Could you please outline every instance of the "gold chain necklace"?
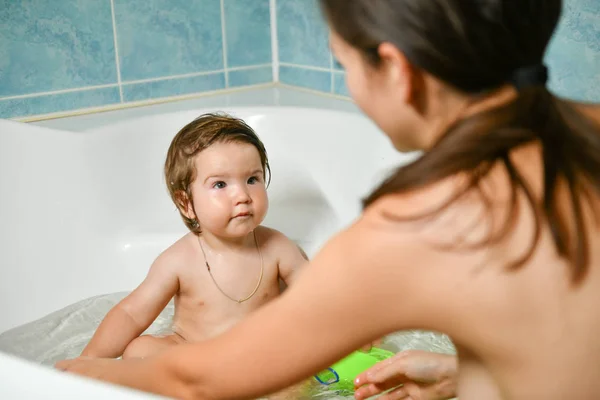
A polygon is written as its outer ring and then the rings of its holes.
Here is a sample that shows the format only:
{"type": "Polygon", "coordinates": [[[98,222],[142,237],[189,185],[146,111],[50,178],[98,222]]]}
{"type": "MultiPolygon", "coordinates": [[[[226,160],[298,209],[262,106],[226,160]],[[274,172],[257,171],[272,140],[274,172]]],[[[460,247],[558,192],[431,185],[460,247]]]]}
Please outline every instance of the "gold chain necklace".
{"type": "Polygon", "coordinates": [[[207,260],[206,254],[204,250],[199,235],[198,237],[198,241],[205,260],[205,263],[210,276],[218,290],[225,296],[231,300],[237,302],[238,304],[246,301],[253,297],[257,291],[262,281],[264,269],[264,265],[261,251],[257,241],[255,231],[253,231],[254,240],[260,258],[261,264],[260,275],[256,286],[252,292],[246,297],[242,299],[236,299],[230,296],[221,289],[211,272],[211,268],[207,260]]]}

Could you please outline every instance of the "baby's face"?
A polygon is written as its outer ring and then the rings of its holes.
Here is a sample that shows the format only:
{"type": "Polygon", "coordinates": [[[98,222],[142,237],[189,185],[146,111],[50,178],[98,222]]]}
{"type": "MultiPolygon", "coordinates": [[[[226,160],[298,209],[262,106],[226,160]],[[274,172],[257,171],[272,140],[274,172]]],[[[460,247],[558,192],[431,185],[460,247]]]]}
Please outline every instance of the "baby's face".
{"type": "Polygon", "coordinates": [[[197,174],[195,181],[191,185],[194,207],[201,229],[222,237],[241,237],[249,233],[261,223],[267,213],[268,203],[263,169],[258,151],[252,144],[234,142],[214,144],[197,155],[195,162],[197,174]]]}

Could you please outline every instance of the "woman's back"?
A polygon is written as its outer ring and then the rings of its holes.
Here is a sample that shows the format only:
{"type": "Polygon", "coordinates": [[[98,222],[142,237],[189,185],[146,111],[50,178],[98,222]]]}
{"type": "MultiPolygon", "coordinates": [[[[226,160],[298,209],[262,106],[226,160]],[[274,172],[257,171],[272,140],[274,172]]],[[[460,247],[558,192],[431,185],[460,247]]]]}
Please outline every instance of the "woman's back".
{"type": "MultiPolygon", "coordinates": [[[[460,360],[460,376],[459,391],[461,400],[477,399],[592,398],[600,391],[600,381],[597,377],[597,367],[600,363],[600,315],[594,306],[600,303],[600,233],[596,225],[594,211],[600,213],[600,195],[591,187],[589,201],[583,204],[583,219],[586,227],[589,257],[588,268],[580,280],[574,282],[572,265],[563,257],[559,257],[548,224],[542,220],[539,240],[532,255],[523,265],[510,269],[509,265],[524,255],[531,248],[535,233],[533,210],[522,193],[518,194],[518,204],[514,222],[505,235],[483,247],[472,247],[480,241],[500,232],[509,218],[511,186],[505,167],[498,164],[481,182],[478,191],[474,189],[434,217],[412,222],[420,233],[412,229],[412,240],[421,242],[415,247],[420,265],[412,271],[429,284],[424,290],[433,300],[428,302],[427,313],[423,315],[422,325],[448,333],[456,344],[460,360]]],[[[418,214],[444,202],[451,195],[451,181],[460,182],[460,178],[451,178],[441,183],[434,184],[415,195],[391,195],[372,205],[394,215],[400,210],[418,214]]],[[[540,144],[529,144],[512,151],[511,159],[540,204],[543,191],[543,168],[540,144]]],[[[567,189],[562,183],[557,194],[560,213],[572,232],[573,222],[567,189]]],[[[587,106],[583,111],[600,125],[600,108],[587,106]]],[[[386,235],[398,235],[394,228],[379,231],[386,235]]],[[[391,227],[399,221],[379,221],[391,227]]],[[[400,304],[397,312],[405,313],[404,305],[400,304]]],[[[389,256],[399,258],[408,256],[403,253],[389,256]]]]}

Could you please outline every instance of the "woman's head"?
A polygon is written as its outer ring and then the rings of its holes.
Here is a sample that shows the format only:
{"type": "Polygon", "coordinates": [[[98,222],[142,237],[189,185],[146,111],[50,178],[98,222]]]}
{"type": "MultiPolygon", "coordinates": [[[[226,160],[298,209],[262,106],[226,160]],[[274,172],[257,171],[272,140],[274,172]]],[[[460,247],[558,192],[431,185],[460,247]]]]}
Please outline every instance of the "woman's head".
{"type": "Polygon", "coordinates": [[[169,148],[165,164],[165,177],[170,195],[177,206],[186,226],[193,232],[198,233],[208,229],[214,234],[222,236],[238,237],[246,234],[262,221],[268,207],[266,192],[267,178],[271,174],[265,147],[252,128],[243,121],[224,114],[204,114],[181,129],[173,139],[169,148]]]}
{"type": "Polygon", "coordinates": [[[363,202],[367,207],[382,197],[392,193],[408,192],[458,174],[469,176],[469,187],[454,192],[439,209],[425,215],[441,212],[468,190],[478,190],[481,182],[495,166],[502,165],[512,190],[512,203],[508,206],[505,224],[498,234],[490,234],[479,245],[490,245],[511,232],[517,217],[517,193],[524,194],[532,209],[536,224],[531,246],[525,254],[516,255],[513,267],[520,266],[533,255],[543,227],[549,226],[558,253],[572,263],[574,279],[582,279],[588,268],[587,229],[582,210],[589,197],[581,194],[590,187],[600,193],[600,145],[598,127],[581,114],[578,108],[553,96],[545,87],[547,72],[543,64],[544,54],[560,17],[562,4],[560,0],[320,0],[332,32],[332,48],[346,69],[348,87],[357,103],[388,135],[398,149],[428,149],[421,158],[400,168],[363,202]],[[529,143],[539,143],[543,159],[543,175],[539,184],[545,189],[539,200],[510,156],[515,148],[529,143]],[[558,201],[557,192],[567,187],[570,202],[558,201]]]}
{"type": "Polygon", "coordinates": [[[561,0],[425,0],[321,0],[321,4],[332,31],[332,48],[346,69],[349,90],[358,104],[392,139],[398,148],[419,148],[421,143],[415,132],[428,128],[422,122],[432,122],[460,99],[471,102],[474,97],[499,89],[512,81],[516,70],[540,65],[561,12],[561,0]]]}

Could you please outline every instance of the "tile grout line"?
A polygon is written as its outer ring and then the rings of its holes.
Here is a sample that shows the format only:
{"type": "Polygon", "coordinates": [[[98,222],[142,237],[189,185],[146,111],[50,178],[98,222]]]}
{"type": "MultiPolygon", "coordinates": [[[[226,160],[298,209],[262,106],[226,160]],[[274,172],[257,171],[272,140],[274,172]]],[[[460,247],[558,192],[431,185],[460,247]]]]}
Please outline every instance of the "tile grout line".
{"type": "Polygon", "coordinates": [[[21,122],[30,122],[84,115],[94,114],[102,112],[127,109],[151,105],[169,103],[175,101],[202,98],[219,94],[223,94],[240,92],[262,88],[271,88],[276,85],[272,83],[251,85],[240,87],[225,89],[220,89],[203,92],[198,92],[190,94],[153,98],[137,101],[110,104],[102,106],[87,107],[83,108],[66,111],[59,111],[54,113],[42,114],[36,114],[25,116],[10,117],[9,119],[21,122]]]}
{"type": "Polygon", "coordinates": [[[335,86],[334,71],[333,54],[331,50],[329,52],[330,58],[330,89],[331,93],[335,93],[335,86]]]}
{"type": "Polygon", "coordinates": [[[245,70],[255,69],[262,68],[271,67],[271,65],[270,63],[266,63],[264,64],[258,64],[245,66],[233,67],[228,68],[228,71],[232,71],[245,70]]]}
{"type": "Polygon", "coordinates": [[[282,66],[297,68],[301,68],[306,69],[318,71],[331,73],[331,68],[319,67],[304,65],[296,64],[284,62],[279,62],[279,65],[282,66]]]}
{"type": "MultiPolygon", "coordinates": [[[[221,73],[225,73],[226,69],[218,69],[220,70],[215,70],[198,72],[183,74],[160,77],[143,79],[139,80],[127,81],[123,82],[124,85],[128,85],[135,84],[162,81],[176,79],[181,79],[214,74],[221,73]]],[[[229,68],[228,71],[232,71],[249,70],[270,67],[270,64],[255,64],[257,65],[244,66],[229,68]]]]}
{"type": "MultiPolygon", "coordinates": [[[[350,97],[298,86],[287,84],[270,82],[266,83],[233,88],[215,90],[182,95],[170,96],[123,103],[115,103],[102,106],[88,107],[84,108],[45,114],[34,114],[26,116],[16,116],[8,119],[21,122],[30,122],[92,114],[133,108],[176,101],[208,97],[213,95],[247,91],[262,88],[288,88],[294,90],[337,99],[350,102],[354,102],[350,97]]],[[[67,90],[68,92],[88,89],[83,89],[67,90]]],[[[103,86],[110,87],[115,87],[117,84],[103,86]]]]}
{"type": "Polygon", "coordinates": [[[162,77],[150,78],[123,82],[123,85],[131,85],[136,84],[156,82],[169,80],[190,78],[199,76],[216,74],[225,72],[224,68],[219,70],[216,70],[199,72],[183,74],[162,77]]]}
{"type": "Polygon", "coordinates": [[[54,91],[38,92],[29,94],[19,95],[12,96],[0,97],[0,101],[21,99],[32,98],[42,96],[71,93],[89,90],[101,89],[118,87],[117,82],[112,84],[98,85],[67,89],[58,90],[54,91]]]}
{"type": "Polygon", "coordinates": [[[227,45],[226,28],[225,24],[226,24],[224,0],[220,0],[221,20],[222,39],[223,61],[224,68],[225,74],[225,87],[228,88],[229,84],[227,52],[227,45]]]}
{"type": "MultiPolygon", "coordinates": [[[[77,88],[57,90],[56,91],[38,92],[29,94],[1,97],[0,96],[0,101],[22,99],[69,93],[92,90],[118,87],[118,83],[114,83],[112,84],[90,86],[86,86],[77,88]]],[[[173,80],[220,73],[226,72],[222,69],[187,74],[175,75],[137,80],[121,82],[121,85],[129,85],[162,81],[173,80]]],[[[235,67],[228,69],[231,71],[248,70],[271,67],[271,64],[255,64],[257,65],[235,67]]]]}
{"type": "Polygon", "coordinates": [[[288,88],[313,94],[328,97],[330,97],[346,101],[353,102],[352,98],[343,95],[335,94],[325,91],[323,91],[306,87],[282,83],[277,84],[277,86],[285,88],[288,88]]]}
{"type": "Polygon", "coordinates": [[[271,40],[272,62],[272,66],[273,82],[279,82],[279,54],[278,50],[277,19],[277,8],[276,0],[270,0],[270,11],[271,33],[271,40]]]}
{"type": "Polygon", "coordinates": [[[119,90],[120,100],[121,104],[124,100],[123,95],[123,91],[121,78],[120,65],[120,61],[118,48],[118,44],[116,24],[115,9],[114,4],[114,0],[110,0],[111,8],[111,12],[113,33],[115,53],[115,57],[117,76],[117,82],[119,90]]]}

